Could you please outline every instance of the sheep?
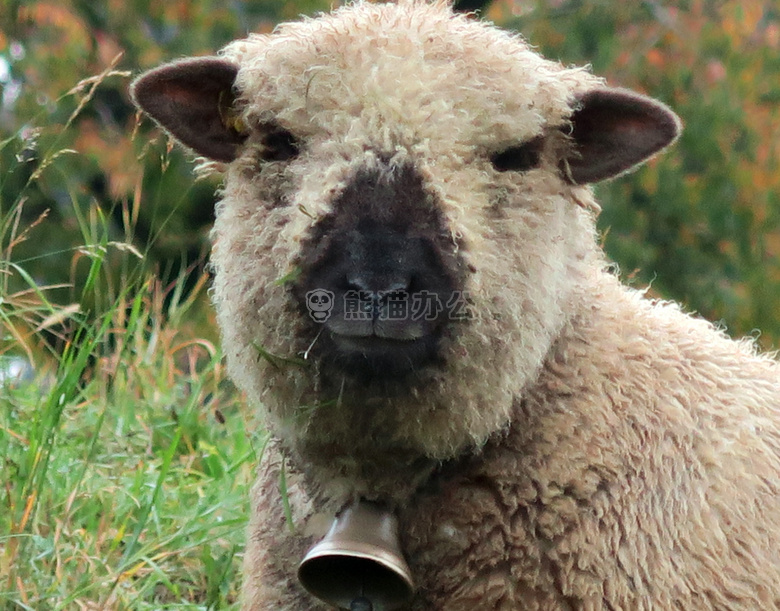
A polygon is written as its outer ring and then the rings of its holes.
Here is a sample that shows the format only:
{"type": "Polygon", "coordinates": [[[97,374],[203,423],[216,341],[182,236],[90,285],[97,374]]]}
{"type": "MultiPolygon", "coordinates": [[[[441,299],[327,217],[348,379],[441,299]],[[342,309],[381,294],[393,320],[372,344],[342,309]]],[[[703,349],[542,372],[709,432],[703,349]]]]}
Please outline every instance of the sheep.
{"type": "Polygon", "coordinates": [[[358,499],[383,503],[397,514],[402,545],[418,590],[404,609],[434,611],[593,609],[780,609],[780,365],[748,340],[732,340],[710,323],[622,284],[598,245],[593,184],[629,171],[676,141],[682,122],[665,104],[628,90],[611,87],[587,70],[544,59],[519,36],[452,10],[444,0],[399,0],[395,3],[355,2],[325,15],[281,25],[273,32],[232,42],[216,56],[178,60],[144,73],[132,86],[133,100],[179,142],[202,158],[202,170],[225,173],[213,231],[213,297],[230,374],[259,409],[273,438],[264,452],[252,496],[243,585],[243,609],[296,611],[332,608],[310,596],[295,578],[298,561],[341,511],[358,499]]]}

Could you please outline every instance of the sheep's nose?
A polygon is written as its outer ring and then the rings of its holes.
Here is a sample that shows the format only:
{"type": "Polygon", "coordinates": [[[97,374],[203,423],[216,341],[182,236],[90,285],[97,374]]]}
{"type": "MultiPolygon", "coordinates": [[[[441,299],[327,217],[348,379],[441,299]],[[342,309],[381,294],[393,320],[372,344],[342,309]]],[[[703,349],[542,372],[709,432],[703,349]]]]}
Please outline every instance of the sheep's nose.
{"type": "Polygon", "coordinates": [[[386,227],[379,223],[364,219],[352,230],[345,234],[344,240],[340,242],[342,286],[347,290],[370,294],[379,300],[383,294],[408,291],[412,284],[414,275],[426,265],[423,241],[418,238],[410,238],[404,231],[386,227]]]}

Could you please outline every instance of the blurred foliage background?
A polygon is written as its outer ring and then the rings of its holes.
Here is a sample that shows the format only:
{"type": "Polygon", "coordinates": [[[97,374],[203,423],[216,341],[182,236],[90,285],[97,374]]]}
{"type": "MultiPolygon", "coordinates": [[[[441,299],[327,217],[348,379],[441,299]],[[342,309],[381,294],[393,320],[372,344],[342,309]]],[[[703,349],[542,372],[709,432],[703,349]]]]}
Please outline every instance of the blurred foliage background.
{"type": "MultiPolygon", "coordinates": [[[[597,187],[603,210],[600,221],[605,247],[626,280],[639,287],[651,285],[651,294],[680,300],[709,319],[723,321],[732,335],[757,334],[765,347],[780,346],[780,5],[774,0],[649,0],[617,3],[606,0],[494,0],[482,9],[483,17],[520,32],[547,56],[569,64],[590,64],[613,84],[634,88],[667,102],[685,121],[685,134],[672,150],[637,173],[597,187]]],[[[147,121],[140,121],[126,93],[131,76],[179,56],[210,54],[229,41],[252,31],[271,31],[277,22],[331,8],[331,0],[171,0],[163,3],[146,0],[4,0],[0,13],[0,220],[0,257],[24,268],[66,312],[89,309],[80,290],[96,253],[84,245],[85,228],[104,223],[111,233],[94,247],[117,268],[117,283],[132,259],[142,259],[166,281],[187,272],[196,281],[203,269],[217,183],[193,179],[190,160],[147,121]]],[[[5,277],[0,286],[8,295],[26,285],[5,277]]]]}

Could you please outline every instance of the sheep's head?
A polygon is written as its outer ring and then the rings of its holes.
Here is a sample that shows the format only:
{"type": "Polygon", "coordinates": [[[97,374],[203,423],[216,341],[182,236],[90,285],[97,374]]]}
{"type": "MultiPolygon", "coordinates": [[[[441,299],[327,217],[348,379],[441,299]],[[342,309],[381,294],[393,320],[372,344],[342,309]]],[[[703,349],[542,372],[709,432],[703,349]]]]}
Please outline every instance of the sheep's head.
{"type": "Polygon", "coordinates": [[[219,57],[184,60],[150,71],[134,84],[137,103],[183,143],[227,173],[214,232],[215,301],[232,374],[252,398],[266,405],[277,430],[325,447],[358,447],[361,440],[443,457],[481,441],[507,423],[513,402],[536,374],[591,278],[604,268],[594,237],[593,202],[587,184],[623,173],[669,144],[679,132],[678,118],[663,105],[628,91],[611,89],[584,70],[566,68],[542,58],[517,37],[450,11],[446,3],[402,0],[397,4],[359,3],[320,18],[284,25],[272,34],[231,43],[219,57]]]}

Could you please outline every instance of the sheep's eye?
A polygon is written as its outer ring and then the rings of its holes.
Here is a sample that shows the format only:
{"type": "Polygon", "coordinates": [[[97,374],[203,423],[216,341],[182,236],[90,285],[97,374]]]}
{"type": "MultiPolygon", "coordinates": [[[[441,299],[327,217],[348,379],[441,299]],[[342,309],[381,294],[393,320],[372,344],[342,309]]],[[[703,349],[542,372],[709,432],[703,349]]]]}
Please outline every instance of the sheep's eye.
{"type": "Polygon", "coordinates": [[[492,155],[490,159],[496,170],[500,172],[513,171],[525,171],[538,167],[540,163],[542,150],[544,143],[544,139],[540,136],[518,146],[510,147],[492,155]]]}
{"type": "Polygon", "coordinates": [[[299,152],[299,145],[297,139],[287,130],[277,125],[267,125],[261,140],[262,145],[261,158],[265,161],[287,161],[297,156],[299,152]]]}

